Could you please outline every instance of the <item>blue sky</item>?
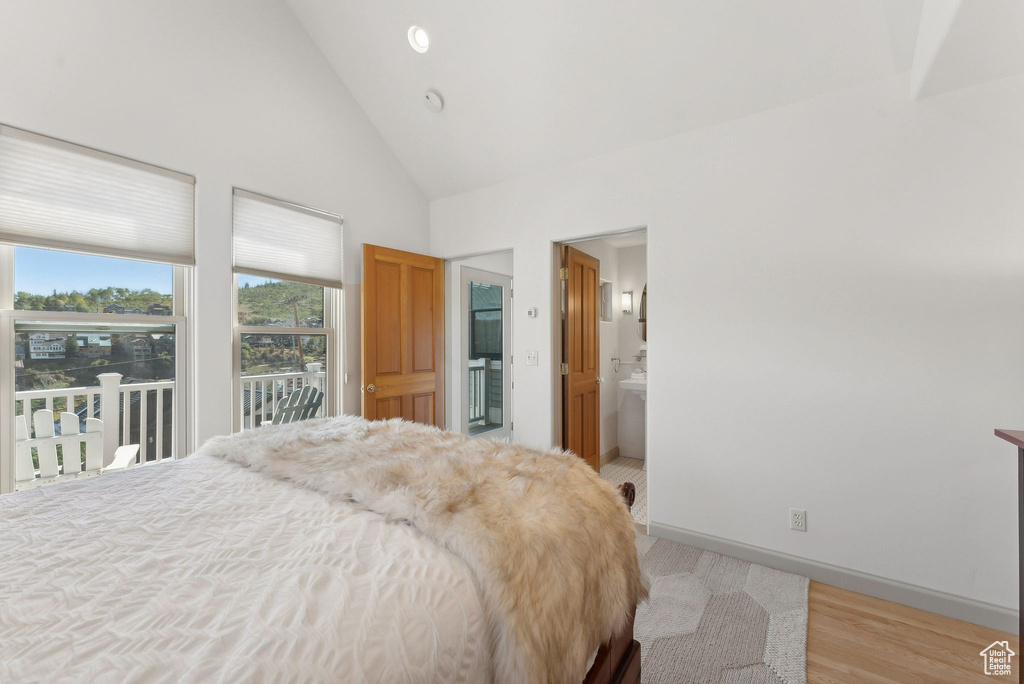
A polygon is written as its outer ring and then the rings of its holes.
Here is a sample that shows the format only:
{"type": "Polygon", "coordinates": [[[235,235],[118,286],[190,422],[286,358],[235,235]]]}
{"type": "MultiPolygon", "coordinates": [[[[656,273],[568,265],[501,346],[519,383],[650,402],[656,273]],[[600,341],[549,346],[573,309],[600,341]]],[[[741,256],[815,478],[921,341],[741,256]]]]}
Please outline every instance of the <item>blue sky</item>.
{"type": "Polygon", "coordinates": [[[113,286],[140,289],[148,288],[164,294],[170,294],[172,289],[172,267],[168,265],[92,256],[57,251],[18,247],[15,251],[15,290],[47,295],[55,291],[62,292],[74,290],[84,292],[90,289],[113,286]]]}
{"type": "MultiPolygon", "coordinates": [[[[33,294],[50,295],[54,290],[61,292],[76,290],[84,292],[94,288],[115,287],[125,287],[136,290],[149,289],[165,294],[170,294],[172,290],[172,267],[168,265],[84,255],[57,251],[18,247],[15,251],[15,289],[33,294]]],[[[240,285],[248,284],[255,285],[267,282],[272,279],[253,276],[239,276],[240,285]]]]}
{"type": "Polygon", "coordinates": [[[280,282],[277,280],[259,276],[239,275],[238,278],[239,287],[243,287],[247,284],[251,286],[274,282],[280,282]]]}

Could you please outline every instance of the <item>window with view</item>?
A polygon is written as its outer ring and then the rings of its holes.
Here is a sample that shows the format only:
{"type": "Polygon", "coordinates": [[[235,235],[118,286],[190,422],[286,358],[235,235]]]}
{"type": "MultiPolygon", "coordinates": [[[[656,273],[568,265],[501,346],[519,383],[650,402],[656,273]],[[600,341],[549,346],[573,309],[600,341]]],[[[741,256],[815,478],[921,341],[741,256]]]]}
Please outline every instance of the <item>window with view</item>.
{"type": "MultiPolygon", "coordinates": [[[[104,428],[117,431],[117,446],[139,445],[133,466],[174,457],[176,444],[175,397],[177,370],[177,318],[174,313],[174,266],[15,246],[13,290],[15,430],[38,432],[39,411],[49,411],[55,437],[61,437],[68,424],[62,414],[73,414],[81,433],[86,433],[87,419],[103,417],[104,428]],[[117,416],[101,409],[105,384],[119,404],[117,416]]],[[[59,479],[41,477],[40,449],[31,449],[33,476],[30,480],[25,469],[14,485],[17,489],[59,479]]],[[[67,446],[58,445],[56,462],[61,475],[70,475],[69,458],[82,460],[74,472],[85,472],[84,442],[76,453],[63,453],[67,446]]]]}
{"type": "Polygon", "coordinates": [[[189,176],[0,125],[0,360],[0,378],[14,390],[0,395],[0,493],[157,462],[178,456],[186,441],[184,357],[178,348],[187,322],[184,292],[193,261],[193,179],[189,176]]]}
{"type": "Polygon", "coordinates": [[[237,305],[239,325],[239,376],[241,400],[240,425],[244,429],[271,422],[291,395],[308,387],[318,390],[307,402],[310,406],[305,417],[325,416],[322,394],[327,390],[328,364],[328,332],[323,332],[325,315],[325,288],[314,285],[238,274],[237,305]],[[283,329],[316,329],[317,333],[286,334],[283,329]]]}
{"type": "Polygon", "coordinates": [[[289,422],[334,414],[340,385],[336,325],[340,318],[341,221],[340,217],[236,189],[234,201],[234,241],[236,333],[235,338],[235,429],[252,429],[268,423],[289,422]],[[280,241],[279,235],[289,235],[288,241],[280,241]]]}

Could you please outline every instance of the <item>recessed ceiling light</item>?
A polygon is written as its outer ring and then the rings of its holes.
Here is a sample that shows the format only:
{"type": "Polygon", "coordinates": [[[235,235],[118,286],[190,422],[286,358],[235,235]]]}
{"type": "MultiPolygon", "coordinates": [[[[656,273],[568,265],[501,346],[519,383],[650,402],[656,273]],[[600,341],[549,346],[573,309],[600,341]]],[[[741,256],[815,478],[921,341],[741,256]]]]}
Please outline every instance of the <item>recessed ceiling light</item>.
{"type": "Polygon", "coordinates": [[[408,39],[412,48],[419,53],[425,53],[429,47],[429,37],[426,31],[419,26],[413,25],[408,29],[408,39]]]}

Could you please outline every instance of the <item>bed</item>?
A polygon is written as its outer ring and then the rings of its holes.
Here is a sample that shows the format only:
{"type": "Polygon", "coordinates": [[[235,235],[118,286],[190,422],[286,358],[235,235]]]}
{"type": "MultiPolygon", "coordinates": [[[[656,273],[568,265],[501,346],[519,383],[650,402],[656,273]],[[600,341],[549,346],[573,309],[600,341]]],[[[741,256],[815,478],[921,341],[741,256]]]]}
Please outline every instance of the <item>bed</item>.
{"type": "Polygon", "coordinates": [[[267,427],[212,441],[187,459],[0,497],[0,681],[224,681],[481,682],[534,681],[639,682],[639,645],[632,639],[632,610],[646,591],[632,542],[632,522],[619,492],[562,454],[468,439],[400,421],[375,423],[349,417],[267,427]],[[552,573],[578,578],[588,587],[585,610],[544,588],[552,573]],[[535,528],[553,515],[563,519],[550,534],[535,528]],[[585,483],[586,498],[566,489],[564,482],[585,483]],[[606,553],[594,552],[595,539],[609,537],[606,553]],[[628,524],[630,553],[620,540],[628,524]],[[581,525],[578,513],[598,519],[581,525]],[[537,544],[545,550],[531,560],[537,544]],[[592,548],[581,560],[579,548],[592,548]],[[501,531],[479,530],[480,523],[501,531]]]}

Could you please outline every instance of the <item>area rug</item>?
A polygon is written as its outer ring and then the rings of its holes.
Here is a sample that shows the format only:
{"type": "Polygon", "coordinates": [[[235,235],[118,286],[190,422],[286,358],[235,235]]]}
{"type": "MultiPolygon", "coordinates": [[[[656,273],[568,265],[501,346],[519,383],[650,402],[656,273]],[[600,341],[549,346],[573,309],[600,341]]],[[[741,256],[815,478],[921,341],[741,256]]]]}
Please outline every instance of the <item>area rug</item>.
{"type": "Polygon", "coordinates": [[[682,544],[637,533],[637,546],[641,561],[652,581],[649,600],[637,608],[634,633],[642,648],[642,682],[653,684],[806,684],[806,639],[808,612],[808,579],[682,544]]]}

